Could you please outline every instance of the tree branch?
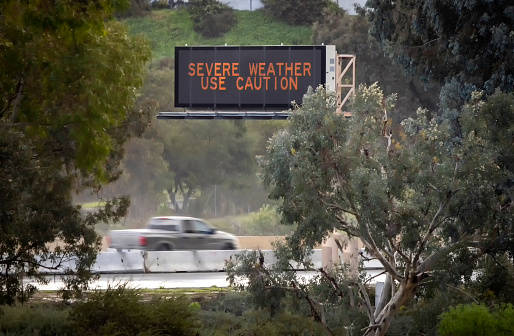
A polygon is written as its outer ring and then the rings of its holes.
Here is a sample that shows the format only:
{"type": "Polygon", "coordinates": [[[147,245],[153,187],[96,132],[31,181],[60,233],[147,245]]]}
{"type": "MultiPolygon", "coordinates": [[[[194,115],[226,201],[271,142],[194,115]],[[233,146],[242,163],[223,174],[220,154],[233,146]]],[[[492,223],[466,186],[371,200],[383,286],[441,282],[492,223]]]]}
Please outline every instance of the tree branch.
{"type": "Polygon", "coordinates": [[[336,204],[332,203],[330,203],[324,200],[324,195],[318,190],[317,189],[318,196],[319,196],[322,203],[326,206],[331,209],[335,209],[354,216],[357,216],[357,213],[351,210],[346,209],[336,204]]]}
{"type": "Polygon", "coordinates": [[[474,302],[478,304],[479,302],[473,297],[469,294],[458,288],[450,285],[448,284],[446,284],[446,286],[457,291],[463,295],[469,298],[474,301],[474,302]]]}
{"type": "Polygon", "coordinates": [[[16,120],[17,114],[21,100],[23,93],[24,84],[24,80],[25,79],[21,78],[18,83],[16,89],[16,99],[14,103],[13,109],[11,117],[11,123],[14,124],[16,120]]]}
{"type": "Polygon", "coordinates": [[[5,106],[0,112],[0,118],[2,118],[5,112],[10,108],[11,104],[11,103],[17,96],[17,94],[15,94],[8,98],[7,97],[7,102],[5,106]]]}
{"type": "Polygon", "coordinates": [[[389,243],[394,251],[400,255],[404,260],[405,262],[409,263],[410,261],[409,257],[402,252],[399,248],[400,247],[396,246],[392,240],[392,238],[388,238],[389,243]]]}
{"type": "Polygon", "coordinates": [[[363,284],[359,281],[358,282],[359,290],[363,297],[361,297],[361,298],[363,302],[371,325],[375,324],[374,316],[372,306],[369,299],[369,296],[363,284]]]}
{"type": "Polygon", "coordinates": [[[335,215],[336,219],[338,220],[341,225],[340,230],[345,232],[350,236],[357,236],[357,233],[354,227],[346,220],[339,215],[335,215]]]}
{"type": "Polygon", "coordinates": [[[301,293],[305,295],[304,297],[311,309],[311,313],[316,321],[322,324],[323,326],[331,336],[335,336],[334,332],[330,328],[326,323],[326,322],[323,310],[323,305],[316,300],[312,298],[304,291],[297,287],[295,282],[293,280],[291,283],[292,287],[286,287],[282,286],[276,287],[266,287],[263,289],[267,290],[275,288],[279,288],[284,290],[293,292],[297,293],[301,293]]]}
{"type": "MultiPolygon", "coordinates": [[[[464,247],[471,246],[469,239],[469,234],[463,239],[456,243],[437,250],[428,257],[417,267],[416,272],[418,274],[427,272],[432,270],[433,266],[438,262],[445,256],[454,251],[464,247]]],[[[415,263],[414,266],[415,268],[415,263]]]]}
{"type": "Polygon", "coordinates": [[[433,231],[444,221],[437,221],[437,219],[441,214],[444,210],[448,204],[454,193],[450,190],[448,191],[444,200],[440,205],[430,224],[428,229],[419,245],[416,253],[414,258],[413,265],[417,264],[426,244],[432,235],[433,231]]]}
{"type": "Polygon", "coordinates": [[[334,289],[337,293],[337,296],[341,297],[343,296],[343,292],[342,291],[339,287],[334,277],[330,276],[325,270],[324,268],[319,268],[318,270],[330,283],[334,289]]]}
{"type": "Polygon", "coordinates": [[[365,238],[360,235],[361,240],[368,249],[373,252],[373,256],[383,265],[387,272],[391,274],[395,280],[400,281],[403,277],[397,272],[396,268],[391,265],[381,254],[378,248],[370,235],[368,227],[363,223],[364,228],[365,226],[367,238],[365,238]]]}
{"type": "Polygon", "coordinates": [[[366,279],[365,283],[367,283],[375,278],[376,278],[384,274],[389,274],[385,271],[384,271],[380,273],[367,279],[366,279]]]}

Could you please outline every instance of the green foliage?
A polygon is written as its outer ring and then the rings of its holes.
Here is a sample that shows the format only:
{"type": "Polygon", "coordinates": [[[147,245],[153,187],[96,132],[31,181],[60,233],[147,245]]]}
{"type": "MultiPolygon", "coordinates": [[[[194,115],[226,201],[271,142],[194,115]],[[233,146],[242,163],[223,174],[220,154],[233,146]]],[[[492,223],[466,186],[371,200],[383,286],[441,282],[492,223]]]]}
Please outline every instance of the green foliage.
{"type": "Polygon", "coordinates": [[[442,84],[454,82],[453,96],[447,98],[463,102],[469,99],[473,90],[479,89],[490,95],[498,88],[506,92],[512,92],[514,88],[514,66],[512,61],[514,46],[514,8],[508,0],[494,1],[483,0],[475,1],[432,1],[428,3],[412,0],[388,1],[366,1],[366,7],[360,10],[361,14],[366,16],[371,25],[370,34],[376,38],[386,53],[396,62],[401,65],[408,74],[416,75],[427,83],[432,80],[442,84]]]}
{"type": "Polygon", "coordinates": [[[188,11],[194,23],[194,31],[206,38],[212,38],[219,37],[225,34],[233,28],[237,22],[237,19],[232,8],[216,0],[191,0],[188,7],[188,11]]]}
{"type": "Polygon", "coordinates": [[[35,287],[23,287],[23,276],[30,276],[44,282],[40,269],[62,270],[66,273],[63,294],[66,298],[85,289],[92,277],[90,270],[99,249],[99,238],[94,230],[95,223],[117,221],[126,213],[129,203],[126,197],[112,197],[96,212],[82,214],[80,208],[73,203],[72,192],[88,189],[98,192],[102,185],[116,179],[120,175],[119,164],[123,155],[123,145],[130,136],[141,135],[146,125],[147,118],[155,107],[151,102],[143,101],[135,108],[136,90],[142,83],[141,79],[144,63],[150,58],[150,50],[142,39],[129,37],[123,26],[111,20],[114,11],[126,8],[128,1],[97,0],[84,2],[71,1],[8,1],[0,2],[0,124],[2,128],[0,135],[1,200],[0,205],[0,264],[2,268],[0,279],[0,304],[14,304],[15,300],[25,301],[33,294],[35,287]],[[56,249],[49,248],[56,241],[60,244],[56,249]]]}
{"type": "MultiPolygon", "coordinates": [[[[190,122],[184,121],[166,122],[154,120],[157,129],[147,133],[147,142],[135,141],[126,147],[127,152],[136,150],[148,160],[134,160],[127,156],[123,165],[126,174],[114,185],[103,190],[108,195],[123,192],[133,195],[130,211],[131,220],[139,224],[143,219],[159,211],[168,212],[173,211],[197,215],[201,217],[245,213],[258,210],[267,200],[262,184],[255,174],[256,168],[254,151],[258,154],[263,154],[269,138],[284,123],[279,121],[254,121],[246,123],[240,121],[236,124],[213,122],[190,122]],[[161,142],[171,164],[168,172],[161,171],[162,175],[157,178],[154,174],[162,165],[159,159],[160,147],[156,145],[161,142]],[[222,172],[217,168],[214,174],[211,159],[226,158],[226,154],[234,157],[233,163],[218,168],[234,171],[232,175],[222,172]],[[167,202],[162,203],[162,187],[171,190],[171,210],[167,202]],[[151,172],[152,178],[146,174],[135,173],[146,169],[151,172]],[[149,145],[147,154],[142,152],[144,143],[149,145]],[[189,151],[195,152],[195,156],[187,157],[189,151]],[[225,155],[222,148],[214,148],[228,146],[225,155]],[[209,178],[217,177],[216,185],[209,178]],[[210,133],[206,134],[206,128],[211,128],[210,133]]],[[[143,34],[150,40],[154,50],[154,62],[149,66],[141,95],[158,102],[160,111],[175,111],[173,104],[173,88],[174,66],[173,54],[175,45],[218,45],[226,43],[239,45],[272,44],[309,44],[310,28],[294,28],[278,22],[259,11],[254,12],[240,11],[233,12],[238,18],[238,24],[222,38],[209,40],[194,33],[191,20],[186,10],[157,10],[143,18],[131,18],[124,21],[133,34],[143,34]]],[[[246,234],[246,227],[236,225],[228,230],[246,234]]]]}
{"type": "Polygon", "coordinates": [[[174,111],[174,68],[175,66],[174,59],[168,57],[151,63],[147,70],[143,86],[141,89],[141,96],[150,99],[154,100],[158,103],[160,111],[174,111]]]}
{"type": "Polygon", "coordinates": [[[11,129],[0,133],[0,169],[2,178],[0,180],[0,202],[1,206],[0,217],[0,263],[3,269],[0,279],[0,304],[14,304],[16,299],[26,301],[35,288],[23,286],[23,276],[29,276],[44,279],[39,272],[39,267],[72,271],[67,264],[67,260],[75,260],[77,278],[69,279],[68,285],[77,285],[76,289],[82,289],[80,284],[89,278],[88,271],[94,262],[99,248],[99,239],[94,230],[94,224],[111,218],[116,219],[125,212],[128,205],[128,199],[115,199],[106,203],[102,211],[83,216],[77,206],[72,203],[70,194],[73,189],[73,178],[62,174],[61,167],[50,157],[39,156],[33,149],[37,147],[30,138],[11,129]],[[64,244],[52,250],[49,245],[57,240],[64,244]]]}
{"type": "Polygon", "coordinates": [[[443,312],[448,310],[452,306],[460,304],[473,302],[471,297],[462,290],[457,290],[453,287],[443,286],[437,286],[428,293],[425,288],[418,292],[418,298],[411,303],[403,307],[393,321],[387,335],[392,336],[416,336],[420,335],[433,336],[438,336],[438,327],[439,317],[443,312]]]}
{"type": "Polygon", "coordinates": [[[514,302],[514,266],[507,255],[500,255],[499,257],[493,258],[489,256],[482,261],[478,266],[478,270],[476,273],[476,280],[471,284],[470,288],[477,296],[480,300],[480,302],[484,302],[489,305],[498,304],[502,302],[514,302]]]}
{"type": "Polygon", "coordinates": [[[193,31],[193,22],[185,8],[178,10],[165,10],[153,11],[148,15],[141,18],[129,18],[123,21],[127,26],[132,35],[144,35],[152,46],[154,60],[158,61],[164,58],[174,58],[174,47],[188,45],[229,45],[281,45],[307,45],[311,43],[312,32],[310,27],[293,27],[279,21],[261,11],[234,11],[238,23],[227,33],[221,37],[212,39],[205,38],[193,31]]]}
{"type": "MultiPolygon", "coordinates": [[[[127,8],[124,8],[116,11],[115,15],[118,19],[126,17],[138,17],[143,16],[149,14],[149,13],[154,5],[155,1],[147,0],[132,0],[127,8]]],[[[167,2],[166,0],[162,2],[167,2]]]]}
{"type": "Polygon", "coordinates": [[[141,77],[143,66],[149,57],[149,49],[141,39],[128,37],[124,28],[120,24],[104,20],[111,14],[103,8],[110,8],[107,1],[93,1],[86,5],[76,2],[66,5],[62,3],[54,4],[50,1],[33,6],[15,1],[3,2],[0,9],[3,15],[1,35],[2,45],[1,62],[10,66],[2,67],[1,88],[0,95],[3,101],[1,118],[14,124],[27,123],[31,125],[27,132],[51,139],[54,148],[68,156],[64,162],[71,168],[77,168],[85,174],[92,174],[104,183],[108,179],[109,170],[104,165],[115,145],[115,131],[118,125],[126,121],[126,112],[135,103],[135,89],[142,84],[141,77]],[[24,95],[19,101],[11,98],[24,95]]]}
{"type": "Polygon", "coordinates": [[[368,34],[370,26],[364,17],[352,16],[345,13],[341,14],[325,9],[324,19],[314,23],[312,42],[316,44],[335,45],[339,54],[356,54],[356,85],[362,84],[371,85],[377,81],[385,95],[401,92],[394,109],[388,112],[390,118],[397,121],[412,116],[418,107],[422,107],[432,110],[436,110],[440,87],[434,84],[426,90],[417,78],[410,77],[404,74],[399,66],[386,56],[375,39],[368,34]]]}
{"type": "Polygon", "coordinates": [[[439,327],[439,333],[443,336],[484,335],[512,335],[514,332],[514,307],[510,304],[504,305],[495,308],[493,314],[485,305],[470,304],[472,305],[460,305],[449,310],[441,315],[441,321],[439,327]]]}
{"type": "MultiPolygon", "coordinates": [[[[416,118],[405,119],[396,141],[392,136],[395,128],[386,116],[394,104],[395,97],[385,97],[378,86],[360,86],[352,106],[353,117],[346,119],[335,113],[336,96],[320,87],[305,94],[302,106],[297,106],[289,119],[289,125],[271,140],[264,170],[265,182],[271,186],[271,197],[281,201],[281,211],[284,223],[296,223],[298,227],[287,241],[294,259],[302,257],[303,250],[321,243],[333,230],[342,230],[350,236],[357,236],[371,255],[379,260],[386,270],[399,284],[390,307],[378,312],[370,318],[370,325],[381,324],[380,335],[384,333],[400,306],[413,299],[414,291],[427,276],[448,270],[443,262],[447,257],[453,259],[452,282],[470,276],[480,255],[477,251],[510,248],[512,233],[512,201],[496,191],[497,186],[513,178],[513,173],[500,163],[504,152],[509,153],[502,142],[490,136],[489,129],[511,130],[513,119],[501,124],[499,120],[492,120],[483,113],[489,104],[474,100],[462,110],[461,120],[462,138],[458,143],[453,140],[450,122],[429,115],[426,110],[418,109],[416,118]],[[391,254],[391,249],[401,254],[397,257],[391,254]]],[[[512,101],[512,94],[497,93],[504,99],[512,101]]]]}
{"type": "MultiPolygon", "coordinates": [[[[282,327],[276,323],[284,318],[288,319],[303,316],[305,320],[320,332],[336,335],[341,335],[358,333],[360,329],[366,326],[365,313],[353,304],[356,299],[356,293],[348,286],[355,283],[348,278],[348,271],[345,267],[336,268],[334,272],[323,271],[308,281],[292,270],[293,260],[301,260],[306,269],[312,269],[308,252],[301,258],[295,258],[286,246],[277,243],[275,254],[278,260],[267,260],[264,255],[257,251],[246,251],[227,263],[228,278],[232,286],[250,293],[256,313],[261,312],[259,318],[263,319],[267,316],[273,319],[273,327],[278,328],[282,327]]],[[[296,331],[301,334],[300,330],[296,331]]]]}
{"type": "Polygon", "coordinates": [[[196,211],[200,213],[218,214],[223,215],[236,213],[234,201],[238,207],[242,205],[245,211],[248,204],[237,204],[237,198],[230,196],[243,189],[256,180],[255,173],[256,165],[252,152],[252,141],[246,135],[244,124],[232,121],[183,121],[172,123],[158,123],[147,132],[146,137],[150,139],[154,139],[163,144],[163,157],[173,177],[161,185],[168,193],[172,206],[176,212],[196,211]],[[192,196],[196,196],[194,203],[190,201],[192,196]]]}
{"type": "Polygon", "coordinates": [[[76,334],[96,336],[101,335],[175,335],[179,336],[196,335],[198,326],[197,313],[198,308],[193,305],[184,297],[154,298],[148,302],[144,302],[140,290],[132,289],[125,284],[119,284],[115,286],[110,286],[104,291],[97,290],[92,293],[85,302],[79,303],[73,307],[70,313],[71,326],[76,334]]]}
{"type": "Polygon", "coordinates": [[[64,309],[60,309],[50,306],[37,304],[39,305],[28,305],[12,307],[3,307],[0,311],[0,336],[7,336],[11,335],[22,336],[57,336],[76,335],[71,328],[68,319],[69,311],[64,309]]]}
{"type": "Polygon", "coordinates": [[[326,331],[311,318],[289,312],[282,313],[270,319],[268,312],[258,309],[250,309],[244,312],[242,316],[235,316],[229,313],[219,312],[201,312],[203,322],[202,329],[202,335],[209,336],[240,336],[244,335],[253,336],[274,336],[289,335],[293,336],[314,335],[323,335],[326,331]]]}
{"type": "Polygon", "coordinates": [[[322,18],[324,9],[330,6],[331,10],[336,7],[331,6],[331,0],[263,0],[264,10],[270,15],[281,21],[291,25],[304,26],[309,26],[322,18]]]}
{"type": "Polygon", "coordinates": [[[249,235],[285,236],[291,233],[294,229],[294,227],[282,225],[280,221],[281,220],[280,215],[277,211],[277,207],[267,204],[260,208],[260,210],[256,212],[251,215],[251,221],[250,225],[246,229],[249,235]]]}

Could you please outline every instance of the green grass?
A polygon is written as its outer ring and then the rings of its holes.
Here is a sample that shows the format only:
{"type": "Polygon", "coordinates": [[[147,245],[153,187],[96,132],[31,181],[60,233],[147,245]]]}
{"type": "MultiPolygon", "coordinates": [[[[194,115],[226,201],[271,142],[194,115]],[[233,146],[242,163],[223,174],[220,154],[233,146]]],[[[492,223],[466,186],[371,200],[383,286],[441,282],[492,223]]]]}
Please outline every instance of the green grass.
{"type": "Polygon", "coordinates": [[[103,206],[104,204],[105,206],[105,201],[100,201],[101,200],[97,201],[89,202],[81,204],[82,208],[85,209],[91,209],[103,206]]]}
{"type": "Polygon", "coordinates": [[[249,226],[252,222],[252,214],[244,214],[240,215],[226,216],[225,217],[206,219],[210,224],[219,230],[227,232],[234,234],[240,234],[236,228],[244,228],[249,226]]]}
{"type": "Polygon", "coordinates": [[[127,26],[131,35],[142,34],[151,44],[153,52],[153,59],[157,60],[169,57],[174,58],[174,46],[200,46],[239,45],[243,46],[254,45],[305,45],[311,44],[312,28],[292,26],[277,21],[260,11],[235,11],[239,23],[223,37],[212,39],[207,39],[193,31],[193,24],[186,9],[179,10],[156,10],[141,18],[130,18],[123,21],[127,26]]]}

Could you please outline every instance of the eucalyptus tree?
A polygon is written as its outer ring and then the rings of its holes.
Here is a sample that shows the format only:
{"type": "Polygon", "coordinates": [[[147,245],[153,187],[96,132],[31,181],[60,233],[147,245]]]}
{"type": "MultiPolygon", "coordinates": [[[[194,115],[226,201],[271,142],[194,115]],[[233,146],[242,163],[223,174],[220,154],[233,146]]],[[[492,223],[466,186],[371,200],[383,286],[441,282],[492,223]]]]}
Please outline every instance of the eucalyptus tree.
{"type": "Polygon", "coordinates": [[[94,224],[103,221],[118,220],[126,211],[130,200],[123,197],[105,201],[104,206],[98,212],[84,215],[72,200],[72,192],[86,190],[99,191],[102,185],[118,178],[120,174],[118,165],[123,155],[123,144],[131,136],[141,134],[146,127],[150,112],[155,108],[151,102],[142,102],[138,108],[134,108],[137,88],[141,85],[141,74],[151,53],[145,42],[128,36],[124,27],[112,20],[112,13],[130,2],[101,0],[87,1],[22,1],[8,0],[0,2],[0,108],[1,148],[0,165],[2,172],[0,182],[1,197],[0,208],[0,304],[13,304],[16,297],[23,299],[35,289],[23,287],[22,275],[37,277],[41,281],[41,269],[59,270],[73,276],[67,277],[67,289],[79,290],[85,288],[92,275],[89,271],[99,249],[99,239],[94,230],[94,224]],[[59,241],[59,246],[52,248],[49,244],[59,241]]]}
{"type": "MultiPolygon", "coordinates": [[[[508,187],[501,183],[514,177],[513,172],[500,162],[504,151],[512,150],[513,118],[497,116],[514,114],[514,98],[512,94],[497,92],[484,103],[479,92],[473,95],[473,99],[461,112],[462,139],[454,142],[449,121],[431,115],[427,110],[418,109],[416,116],[402,121],[402,130],[393,136],[394,125],[388,116],[394,105],[395,96],[385,97],[378,86],[360,86],[352,106],[353,117],[345,118],[335,112],[336,96],[321,87],[304,95],[303,105],[294,108],[285,129],[277,133],[270,142],[266,159],[264,180],[271,188],[270,198],[280,200],[283,223],[298,225],[287,241],[286,257],[301,261],[310,249],[324,241],[335,230],[362,241],[368,254],[380,262],[387,275],[384,293],[377,307],[371,304],[366,291],[364,275],[340,281],[343,270],[338,267],[333,275],[320,270],[337,300],[330,302],[321,301],[290,275],[276,275],[255,259],[239,257],[249,263],[231,264],[232,279],[237,283],[235,275],[250,279],[250,288],[258,288],[261,297],[273,289],[296,293],[310,302],[312,316],[326,326],[329,335],[338,323],[344,323],[344,316],[328,318],[331,307],[346,303],[348,309],[360,307],[369,318],[363,335],[385,335],[396,314],[431,282],[443,285],[448,259],[453,259],[454,272],[461,270],[455,281],[470,275],[479,260],[489,254],[512,250],[514,200],[512,185],[508,187]],[[497,118],[486,112],[494,106],[497,118]],[[500,184],[508,189],[498,192],[500,184]],[[344,285],[353,290],[342,291],[344,285]],[[265,285],[254,287],[259,281],[265,285]]],[[[281,269],[286,274],[291,265],[281,269]]]]}
{"type": "Polygon", "coordinates": [[[402,94],[396,103],[396,108],[390,112],[393,118],[399,120],[411,116],[419,106],[435,111],[438,102],[440,85],[431,81],[430,85],[425,85],[418,78],[405,74],[400,66],[385,55],[377,40],[368,33],[371,24],[363,17],[326,9],[324,19],[314,23],[312,40],[314,44],[327,44],[335,45],[339,54],[352,54],[356,56],[355,82],[357,87],[360,84],[370,85],[377,82],[386,94],[401,92],[402,94]]]}
{"type": "Polygon", "coordinates": [[[426,82],[434,81],[442,85],[449,85],[448,92],[443,92],[448,98],[464,101],[469,99],[473,90],[484,90],[484,94],[492,94],[497,87],[506,92],[512,92],[514,88],[514,64],[513,60],[514,40],[514,7],[510,1],[504,0],[490,1],[486,0],[468,1],[453,0],[449,1],[438,0],[430,1],[401,0],[396,1],[369,0],[357,11],[366,18],[370,24],[370,35],[375,37],[385,52],[410,75],[414,75],[426,82]]]}

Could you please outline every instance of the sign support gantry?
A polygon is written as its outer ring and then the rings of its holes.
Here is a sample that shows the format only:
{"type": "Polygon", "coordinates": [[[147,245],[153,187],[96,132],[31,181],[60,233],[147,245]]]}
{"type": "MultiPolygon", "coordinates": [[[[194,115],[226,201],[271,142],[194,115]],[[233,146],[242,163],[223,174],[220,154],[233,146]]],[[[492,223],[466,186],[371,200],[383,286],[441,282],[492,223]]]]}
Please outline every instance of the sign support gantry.
{"type": "Polygon", "coordinates": [[[337,56],[337,76],[336,80],[337,100],[337,113],[342,113],[349,118],[352,114],[344,109],[343,109],[346,103],[354,96],[356,92],[355,88],[356,78],[356,73],[355,69],[356,65],[356,55],[351,55],[342,54],[337,56]]]}

